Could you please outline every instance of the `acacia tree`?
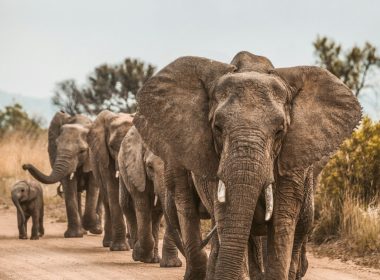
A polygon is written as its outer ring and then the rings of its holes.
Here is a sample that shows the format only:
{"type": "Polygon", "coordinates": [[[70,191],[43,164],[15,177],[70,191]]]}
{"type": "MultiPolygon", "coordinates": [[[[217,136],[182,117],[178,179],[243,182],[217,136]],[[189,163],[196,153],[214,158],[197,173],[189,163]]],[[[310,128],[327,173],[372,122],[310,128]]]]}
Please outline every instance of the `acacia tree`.
{"type": "Polygon", "coordinates": [[[317,64],[325,68],[342,80],[354,93],[357,98],[364,88],[370,86],[368,79],[370,73],[380,69],[380,59],[376,47],[368,42],[365,43],[363,47],[354,46],[344,51],[341,45],[333,40],[326,37],[318,37],[313,43],[314,49],[314,53],[317,59],[317,64]]]}
{"type": "Polygon", "coordinates": [[[140,60],[127,58],[122,64],[114,65],[104,64],[95,68],[88,78],[87,84],[81,88],[76,85],[75,81],[71,80],[65,81],[58,83],[52,100],[54,104],[71,114],[80,113],[85,113],[91,115],[97,115],[101,110],[108,109],[115,112],[134,112],[136,108],[135,96],[146,80],[152,76],[155,70],[154,66],[150,64],[146,64],[140,60]]]}

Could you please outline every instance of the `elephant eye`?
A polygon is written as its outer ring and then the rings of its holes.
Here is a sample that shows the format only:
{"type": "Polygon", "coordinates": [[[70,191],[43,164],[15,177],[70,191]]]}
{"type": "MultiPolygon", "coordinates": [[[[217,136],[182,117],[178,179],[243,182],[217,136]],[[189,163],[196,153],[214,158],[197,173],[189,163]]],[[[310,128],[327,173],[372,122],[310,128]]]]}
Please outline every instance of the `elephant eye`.
{"type": "Polygon", "coordinates": [[[21,192],[24,192],[24,189],[22,189],[21,192]]]}
{"type": "Polygon", "coordinates": [[[275,136],[277,137],[275,138],[282,136],[282,135],[284,131],[284,125],[281,125],[277,130],[275,136]]]}
{"type": "Polygon", "coordinates": [[[214,123],[214,129],[217,134],[221,135],[223,131],[222,130],[221,126],[217,123],[214,123]]]}

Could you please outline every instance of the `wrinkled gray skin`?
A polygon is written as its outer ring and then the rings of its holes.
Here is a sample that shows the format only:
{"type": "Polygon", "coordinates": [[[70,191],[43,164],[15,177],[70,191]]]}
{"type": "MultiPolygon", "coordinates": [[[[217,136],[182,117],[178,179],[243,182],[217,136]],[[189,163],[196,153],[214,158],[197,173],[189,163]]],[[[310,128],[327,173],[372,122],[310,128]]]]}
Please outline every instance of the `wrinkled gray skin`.
{"type": "Polygon", "coordinates": [[[132,119],[131,115],[122,113],[117,114],[104,109],[97,117],[94,121],[88,134],[87,140],[90,147],[90,164],[97,182],[100,186],[102,195],[105,213],[105,217],[103,247],[110,247],[110,251],[120,251],[131,250],[126,238],[126,229],[122,210],[119,203],[119,180],[116,175],[118,168],[117,156],[119,151],[122,140],[132,125],[132,119]]]}
{"type": "Polygon", "coordinates": [[[33,177],[44,184],[53,184],[61,181],[63,188],[68,223],[68,227],[64,234],[65,238],[83,237],[83,235],[88,229],[91,233],[98,234],[102,233],[100,212],[97,213],[98,207],[99,188],[95,181],[90,168],[87,138],[91,122],[88,118],[82,115],[71,116],[62,112],[58,112],[53,118],[49,126],[48,139],[48,150],[50,162],[53,171],[47,176],[31,164],[24,164],[23,169],[28,170],[33,177]],[[82,218],[81,201],[81,192],[86,190],[86,196],[85,211],[82,218]]]}
{"type": "Polygon", "coordinates": [[[32,227],[31,240],[37,240],[44,235],[44,230],[43,221],[44,211],[43,192],[41,186],[37,182],[33,181],[18,181],[12,188],[11,193],[11,197],[13,202],[17,209],[17,218],[19,234],[19,239],[27,239],[27,223],[30,217],[32,217],[32,227]]]}
{"type": "Polygon", "coordinates": [[[199,218],[195,207],[187,178],[188,171],[193,173],[198,194],[209,212],[215,217],[220,245],[217,249],[215,271],[209,271],[208,279],[240,279],[249,237],[256,227],[252,222],[260,194],[269,184],[274,183],[274,209],[272,218],[268,224],[267,261],[269,265],[265,277],[270,280],[295,279],[302,245],[306,240],[310,225],[300,222],[301,209],[307,198],[305,194],[305,185],[312,165],[334,152],[344,139],[350,135],[361,118],[361,110],[358,102],[351,92],[340,80],[324,69],[313,67],[274,68],[269,59],[246,52],[239,52],[231,63],[227,64],[199,57],[182,57],[171,63],[147,81],[137,95],[138,111],[133,122],[144,141],[154,153],[165,161],[165,182],[168,188],[174,189],[176,207],[187,259],[186,279],[205,279],[207,254],[200,248],[199,218]],[[225,203],[220,202],[216,191],[220,180],[226,190],[225,203]]]}
{"type": "MultiPolygon", "coordinates": [[[[159,229],[163,214],[163,209],[166,203],[166,194],[164,186],[164,164],[162,160],[147,149],[135,127],[132,127],[128,132],[122,142],[118,157],[118,161],[120,170],[120,203],[127,217],[127,221],[130,229],[137,229],[137,232],[131,232],[131,235],[135,242],[132,255],[134,260],[149,263],[160,263],[160,267],[179,267],[183,264],[178,257],[176,243],[174,235],[176,234],[170,223],[167,222],[165,232],[162,251],[162,260],[158,254],[159,229]]],[[[178,238],[177,242],[181,242],[178,238]]]]}

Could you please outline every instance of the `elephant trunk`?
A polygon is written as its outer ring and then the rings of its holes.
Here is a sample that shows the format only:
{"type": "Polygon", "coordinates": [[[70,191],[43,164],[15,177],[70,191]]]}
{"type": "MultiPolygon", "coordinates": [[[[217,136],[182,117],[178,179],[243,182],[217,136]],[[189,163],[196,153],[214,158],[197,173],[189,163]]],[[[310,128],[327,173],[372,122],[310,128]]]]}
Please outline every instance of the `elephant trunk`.
{"type": "Polygon", "coordinates": [[[21,221],[23,226],[25,223],[25,215],[23,210],[20,204],[19,199],[19,195],[18,197],[17,193],[12,193],[12,200],[14,204],[19,212],[21,216],[21,221]]]}
{"type": "Polygon", "coordinates": [[[50,175],[46,175],[34,166],[30,164],[27,164],[23,165],[23,169],[28,170],[33,177],[42,183],[47,184],[52,184],[56,183],[62,179],[64,177],[70,174],[70,169],[69,167],[73,164],[70,164],[69,158],[57,158],[53,166],[52,171],[50,175]]]}
{"type": "Polygon", "coordinates": [[[220,176],[221,181],[218,188],[218,201],[224,204],[217,206],[218,213],[216,216],[220,241],[220,246],[216,268],[215,279],[238,279],[243,273],[243,266],[256,205],[261,192],[267,183],[269,174],[267,166],[265,164],[265,155],[264,151],[265,145],[259,145],[254,141],[249,142],[242,140],[229,151],[221,169],[220,176]],[[223,203],[223,186],[225,194],[224,197],[225,202],[223,203]]]}

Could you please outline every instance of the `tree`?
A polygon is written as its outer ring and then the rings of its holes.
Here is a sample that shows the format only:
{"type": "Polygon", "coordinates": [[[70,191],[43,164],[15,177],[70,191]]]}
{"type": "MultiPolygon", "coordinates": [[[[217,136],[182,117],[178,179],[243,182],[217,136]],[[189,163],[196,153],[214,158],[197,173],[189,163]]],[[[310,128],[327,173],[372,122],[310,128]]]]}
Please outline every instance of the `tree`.
{"type": "Polygon", "coordinates": [[[57,84],[54,95],[52,98],[52,103],[62,109],[66,112],[73,115],[74,114],[86,112],[88,110],[84,107],[88,105],[82,93],[82,91],[76,84],[75,80],[69,79],[71,80],[65,80],[57,84]]]}
{"type": "Polygon", "coordinates": [[[345,51],[342,50],[342,46],[333,40],[326,37],[319,37],[319,35],[313,44],[315,49],[314,53],[317,59],[317,64],[325,68],[342,80],[354,93],[357,98],[364,88],[369,86],[368,81],[368,75],[370,72],[380,68],[380,58],[375,47],[367,41],[362,48],[355,46],[345,51]]]}
{"type": "Polygon", "coordinates": [[[134,112],[136,108],[135,96],[146,80],[152,76],[155,70],[154,66],[150,64],[146,64],[140,60],[127,58],[123,63],[116,65],[103,64],[95,68],[88,78],[87,84],[80,89],[73,80],[64,81],[58,84],[52,100],[54,104],[71,114],[80,113],[86,113],[90,115],[97,115],[101,110],[108,109],[115,112],[134,112]]]}
{"type": "Polygon", "coordinates": [[[2,136],[8,132],[19,131],[23,131],[29,134],[34,134],[39,132],[42,130],[40,126],[40,120],[34,118],[30,118],[26,112],[23,109],[21,105],[16,103],[16,104],[4,107],[4,110],[0,110],[0,136],[2,136]]]}

